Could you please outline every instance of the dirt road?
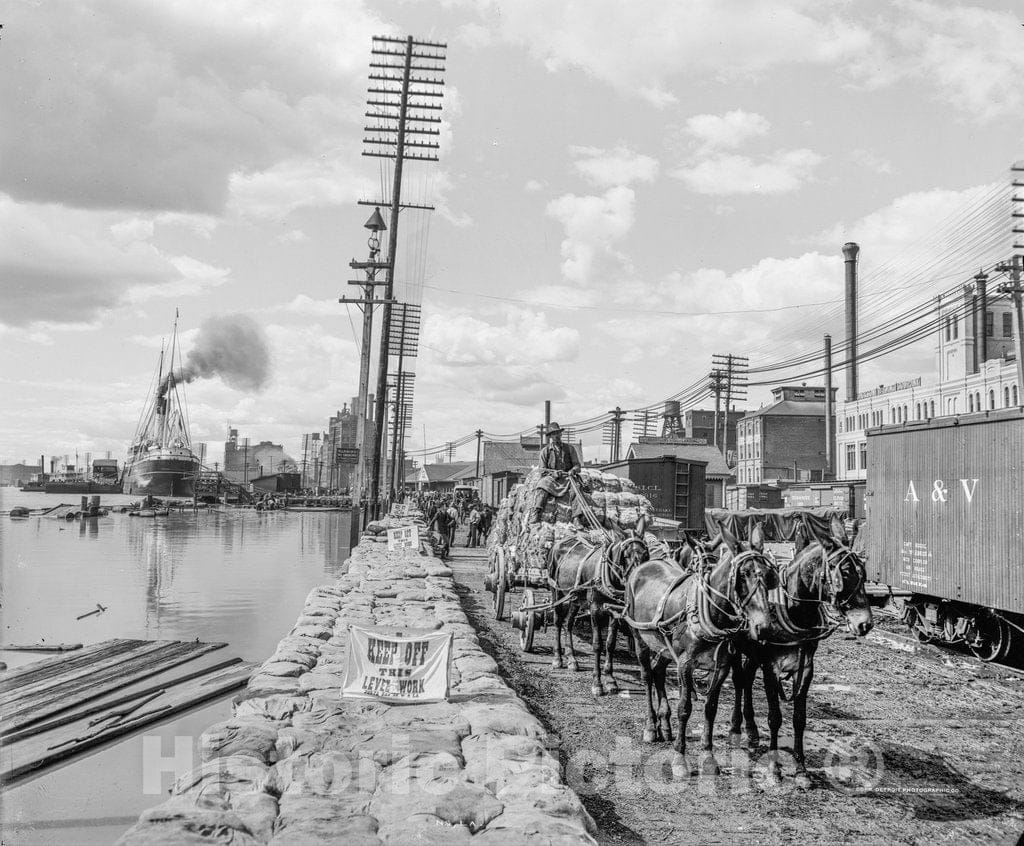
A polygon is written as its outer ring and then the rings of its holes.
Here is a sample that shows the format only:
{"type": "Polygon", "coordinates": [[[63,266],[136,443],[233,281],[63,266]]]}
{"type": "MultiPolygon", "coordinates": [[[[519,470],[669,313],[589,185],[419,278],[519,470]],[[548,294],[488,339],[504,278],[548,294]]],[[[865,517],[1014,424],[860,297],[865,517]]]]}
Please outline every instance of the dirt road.
{"type": "MultiPolygon", "coordinates": [[[[1024,677],[929,647],[915,652],[899,651],[874,642],[834,635],[817,651],[815,680],[808,703],[807,757],[814,788],[799,792],[792,783],[793,761],[785,759],[782,788],[765,787],[761,762],[765,745],[747,757],[729,749],[726,736],[732,683],[724,691],[714,740],[722,775],[673,781],[667,766],[672,754],[668,744],[641,744],[640,738],[646,707],[637,667],[620,643],[617,674],[622,694],[596,699],[591,696],[589,632],[580,631],[580,672],[550,668],[553,629],[537,634],[534,654],[522,654],[516,629],[493,618],[491,595],[482,588],[486,565],[483,550],[454,549],[452,563],[465,612],[505,678],[549,729],[551,746],[558,749],[568,779],[600,827],[599,841],[608,844],[657,843],[743,844],[884,843],[1016,843],[1024,827],[1024,677]]],[[[698,703],[688,729],[691,743],[698,741],[702,706],[698,703]]],[[[791,745],[790,712],[785,704],[781,747],[791,745]]],[[[757,711],[763,737],[768,731],[763,702],[757,711]]],[[[879,620],[878,630],[900,631],[897,624],[879,620]]],[[[510,606],[518,607],[521,594],[513,593],[510,606]]]]}

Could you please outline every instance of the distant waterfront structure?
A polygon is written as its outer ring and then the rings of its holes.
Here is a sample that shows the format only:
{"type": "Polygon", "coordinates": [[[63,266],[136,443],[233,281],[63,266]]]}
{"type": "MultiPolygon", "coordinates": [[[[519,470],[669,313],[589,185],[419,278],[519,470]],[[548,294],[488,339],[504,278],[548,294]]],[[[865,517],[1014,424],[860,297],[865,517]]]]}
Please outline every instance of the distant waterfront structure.
{"type": "Polygon", "coordinates": [[[246,484],[260,477],[281,473],[297,473],[300,469],[293,458],[286,453],[282,445],[266,441],[253,444],[247,439],[239,439],[237,429],[229,427],[224,449],[223,475],[229,481],[241,484],[246,484]]]}
{"type": "Polygon", "coordinates": [[[927,377],[919,377],[859,392],[854,400],[842,403],[837,407],[836,450],[836,478],[842,480],[866,479],[868,461],[866,429],[875,427],[1021,406],[1024,401],[1016,370],[1013,305],[1007,297],[986,293],[983,276],[979,275],[958,292],[937,298],[939,326],[935,336],[936,371],[927,377]],[[979,306],[983,298],[986,308],[979,306]]]}

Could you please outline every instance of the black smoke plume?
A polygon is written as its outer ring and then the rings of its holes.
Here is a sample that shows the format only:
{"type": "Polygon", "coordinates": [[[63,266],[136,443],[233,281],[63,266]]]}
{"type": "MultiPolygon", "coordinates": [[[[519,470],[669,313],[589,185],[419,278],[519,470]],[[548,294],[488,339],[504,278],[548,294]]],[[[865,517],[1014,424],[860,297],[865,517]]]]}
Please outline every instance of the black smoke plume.
{"type": "Polygon", "coordinates": [[[171,382],[188,383],[200,379],[219,377],[227,386],[244,391],[259,391],[267,384],[270,370],[270,356],[265,332],[254,320],[245,315],[235,314],[209,318],[201,326],[193,348],[189,351],[182,369],[167,376],[160,394],[165,393],[171,382]]]}

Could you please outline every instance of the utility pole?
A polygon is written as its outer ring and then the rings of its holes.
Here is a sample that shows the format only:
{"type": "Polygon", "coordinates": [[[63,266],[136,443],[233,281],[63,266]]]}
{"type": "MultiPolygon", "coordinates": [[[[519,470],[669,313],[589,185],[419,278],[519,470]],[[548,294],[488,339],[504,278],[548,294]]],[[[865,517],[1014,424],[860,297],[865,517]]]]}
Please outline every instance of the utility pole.
{"type": "Polygon", "coordinates": [[[1001,263],[995,267],[997,271],[1009,273],[1009,280],[999,285],[997,289],[999,293],[1009,295],[1014,307],[1016,327],[1015,337],[1017,382],[1020,390],[1024,392],[1024,307],[1022,307],[1022,298],[1024,298],[1024,287],[1021,283],[1022,273],[1024,262],[1021,255],[1014,255],[1010,262],[1001,263]]]}
{"type": "Polygon", "coordinates": [[[998,270],[1008,270],[1010,277],[1009,281],[1000,285],[998,291],[1009,294],[1014,305],[1016,320],[1016,335],[1015,339],[1017,372],[1017,380],[1020,396],[1024,396],[1024,308],[1022,304],[1024,293],[1021,282],[1024,259],[1024,240],[1019,237],[1024,234],[1024,197],[1020,193],[1024,186],[1024,159],[1013,164],[1011,168],[1012,179],[1011,184],[1011,211],[1014,253],[1009,263],[999,265],[998,270]]]}
{"type": "Polygon", "coordinates": [[[373,306],[383,301],[374,299],[374,288],[376,284],[376,275],[379,268],[380,233],[387,228],[377,206],[364,226],[371,233],[368,240],[369,258],[367,262],[350,261],[350,268],[365,270],[366,281],[350,280],[349,284],[360,285],[363,289],[363,297],[359,299],[340,298],[340,302],[358,305],[363,312],[363,321],[360,354],[359,389],[358,395],[356,443],[359,454],[355,470],[354,488],[357,502],[362,501],[364,494],[366,423],[369,411],[368,404],[369,377],[372,340],[373,306]]]}
{"type": "Polygon", "coordinates": [[[719,430],[721,397],[724,381],[724,377],[722,371],[717,368],[713,368],[709,374],[709,389],[713,392],[715,399],[713,426],[713,446],[719,446],[719,438],[718,434],[719,430]]]}
{"type": "Polygon", "coordinates": [[[621,428],[625,412],[618,405],[615,409],[607,412],[613,416],[610,422],[611,430],[611,463],[619,462],[621,449],[621,428]]]}
{"type": "Polygon", "coordinates": [[[482,491],[482,482],[480,472],[481,446],[482,444],[483,430],[479,429],[475,433],[477,440],[477,448],[476,459],[475,478],[480,481],[481,493],[482,491]]]}
{"type": "Polygon", "coordinates": [[[401,202],[402,178],[405,160],[437,161],[439,145],[436,141],[412,141],[409,136],[440,134],[440,117],[430,113],[441,111],[441,103],[431,101],[442,96],[446,44],[415,40],[411,35],[404,39],[374,36],[371,54],[380,60],[371,62],[371,83],[368,116],[381,122],[365,128],[369,136],[363,140],[372,147],[362,155],[394,160],[390,208],[390,227],[387,257],[383,265],[385,276],[377,387],[378,404],[374,418],[378,434],[373,454],[370,498],[375,510],[379,500],[381,477],[381,456],[385,440],[380,437],[386,422],[386,393],[398,236],[399,213],[404,206],[401,202]]]}
{"type": "Polygon", "coordinates": [[[825,397],[825,471],[824,480],[828,481],[834,479],[835,475],[834,468],[834,437],[833,433],[834,417],[834,409],[832,379],[832,347],[830,334],[824,334],[825,397]]]}
{"type": "Polygon", "coordinates": [[[730,413],[734,399],[746,399],[747,378],[746,371],[750,363],[746,357],[729,354],[713,354],[713,369],[711,373],[711,388],[715,393],[716,398],[715,413],[715,445],[719,447],[724,456],[728,456],[728,437],[730,413]],[[725,395],[724,412],[721,416],[721,428],[722,434],[719,440],[718,432],[720,397],[724,390],[725,395]]]}

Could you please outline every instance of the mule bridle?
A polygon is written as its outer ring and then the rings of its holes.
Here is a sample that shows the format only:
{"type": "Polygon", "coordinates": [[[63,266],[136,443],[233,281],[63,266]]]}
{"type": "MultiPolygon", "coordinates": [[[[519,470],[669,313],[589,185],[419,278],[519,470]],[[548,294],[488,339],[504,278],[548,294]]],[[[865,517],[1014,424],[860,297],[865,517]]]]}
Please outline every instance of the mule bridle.
{"type": "Polygon", "coordinates": [[[846,546],[842,546],[829,555],[823,546],[821,556],[822,566],[818,586],[818,598],[795,596],[787,589],[780,573],[778,591],[780,596],[794,604],[810,604],[818,606],[819,617],[824,623],[809,627],[796,624],[791,618],[785,600],[773,604],[773,617],[786,634],[797,640],[820,640],[828,637],[845,622],[851,599],[866,581],[866,572],[858,556],[846,546]],[[858,583],[847,591],[843,571],[843,564],[851,561],[858,583]],[[848,599],[839,599],[842,593],[847,595],[848,599]],[[838,580],[833,578],[833,573],[839,574],[838,580]],[[836,580],[840,584],[841,588],[835,588],[836,580]],[[839,614],[831,613],[832,608],[839,614]]]}

